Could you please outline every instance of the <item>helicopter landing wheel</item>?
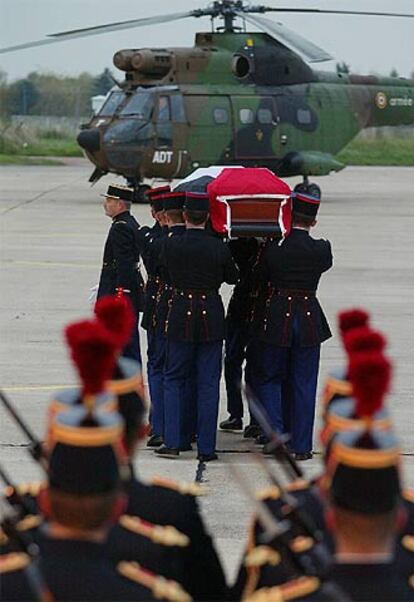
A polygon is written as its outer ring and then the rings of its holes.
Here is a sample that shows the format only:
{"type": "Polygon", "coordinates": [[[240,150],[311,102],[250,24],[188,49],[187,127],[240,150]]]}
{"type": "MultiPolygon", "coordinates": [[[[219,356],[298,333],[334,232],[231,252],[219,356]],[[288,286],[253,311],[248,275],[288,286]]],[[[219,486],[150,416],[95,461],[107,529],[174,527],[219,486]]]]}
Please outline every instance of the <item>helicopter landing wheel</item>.
{"type": "Polygon", "coordinates": [[[301,183],[296,185],[294,189],[295,192],[301,192],[307,194],[316,198],[321,199],[321,190],[320,188],[317,184],[309,182],[308,183],[307,178],[301,183]]]}

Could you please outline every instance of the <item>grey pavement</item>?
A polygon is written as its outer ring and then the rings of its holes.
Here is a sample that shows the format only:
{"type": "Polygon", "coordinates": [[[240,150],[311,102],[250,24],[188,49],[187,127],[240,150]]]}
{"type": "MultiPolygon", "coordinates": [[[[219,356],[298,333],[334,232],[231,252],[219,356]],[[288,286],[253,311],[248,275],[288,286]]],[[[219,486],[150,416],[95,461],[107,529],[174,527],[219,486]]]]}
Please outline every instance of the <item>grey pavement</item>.
{"type": "MultiPolygon", "coordinates": [[[[39,437],[43,435],[45,411],[53,392],[76,382],[62,339],[62,330],[66,322],[90,315],[89,289],[97,282],[104,241],[110,223],[103,213],[99,195],[112,179],[108,177],[92,188],[86,182],[92,168],[85,160],[62,167],[0,167],[1,260],[0,363],[1,385],[39,437]]],[[[374,325],[386,333],[389,340],[389,353],[394,363],[395,375],[389,402],[401,442],[406,483],[414,487],[414,235],[414,168],[353,167],[333,176],[318,179],[323,191],[323,201],[315,236],[330,238],[335,258],[335,267],[322,278],[319,297],[333,328],[338,310],[357,305],[371,310],[374,325]]],[[[254,461],[247,442],[239,434],[219,433],[220,462],[209,463],[201,477],[210,494],[201,499],[202,509],[231,579],[245,543],[251,507],[229,474],[226,461],[236,462],[255,488],[266,485],[266,479],[254,461]]],[[[39,478],[39,470],[27,454],[26,439],[0,407],[1,440],[0,445],[2,462],[16,481],[39,478]]],[[[150,450],[143,448],[137,466],[144,479],[159,474],[186,481],[194,480],[197,467],[195,451],[184,454],[177,460],[158,459],[150,450]]],[[[342,364],[343,354],[338,338],[334,337],[323,346],[321,365],[320,388],[328,371],[342,364]]],[[[302,465],[306,475],[316,474],[321,459],[317,456],[302,465]]],[[[147,207],[134,205],[133,212],[141,223],[150,223],[147,207]]],[[[221,385],[221,418],[226,417],[224,383],[221,385]]],[[[223,290],[228,299],[230,288],[223,290]]],[[[291,186],[299,180],[290,179],[291,186]]],[[[320,449],[316,436],[315,448],[320,449]]]]}

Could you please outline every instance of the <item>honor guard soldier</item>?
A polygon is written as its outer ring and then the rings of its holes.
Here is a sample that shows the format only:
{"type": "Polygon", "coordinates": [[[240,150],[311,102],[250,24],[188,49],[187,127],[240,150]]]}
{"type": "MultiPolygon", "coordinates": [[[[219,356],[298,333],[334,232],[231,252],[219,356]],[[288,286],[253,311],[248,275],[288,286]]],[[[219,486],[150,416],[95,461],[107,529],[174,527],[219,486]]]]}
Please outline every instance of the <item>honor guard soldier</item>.
{"type": "Polygon", "coordinates": [[[144,232],[140,230],[140,226],[130,212],[131,205],[133,198],[133,189],[123,186],[114,184],[109,186],[104,198],[104,206],[105,214],[112,219],[112,224],[108,234],[104,249],[103,262],[97,296],[98,299],[107,295],[112,295],[122,289],[125,294],[129,295],[133,306],[136,318],[136,326],[133,330],[131,339],[123,351],[123,355],[134,358],[141,363],[141,357],[138,328],[139,312],[143,310],[144,302],[144,286],[143,279],[139,270],[139,262],[144,246],[144,232]]]}
{"type": "Polygon", "coordinates": [[[156,451],[160,456],[177,457],[182,443],[183,411],[189,379],[192,371],[196,378],[197,430],[198,459],[204,462],[217,459],[215,452],[219,396],[219,390],[224,332],[224,307],[218,291],[223,282],[234,284],[238,277],[238,271],[227,246],[219,239],[205,231],[209,208],[209,201],[207,193],[186,192],[184,214],[187,230],[183,236],[167,238],[163,249],[162,262],[169,274],[174,291],[171,300],[166,322],[167,351],[164,378],[165,430],[164,445],[156,451]]]}
{"type": "MultiPolygon", "coordinates": [[[[42,490],[38,502],[46,521],[42,531],[38,531],[36,539],[40,552],[39,567],[54,600],[80,601],[85,600],[140,600],[155,599],[149,589],[123,576],[121,571],[107,557],[104,543],[110,522],[119,512],[124,503],[120,490],[120,479],[116,450],[122,430],[122,422],[120,416],[114,413],[90,412],[83,405],[55,416],[52,427],[54,446],[50,453],[48,486],[42,490]]],[[[3,599],[13,599],[2,589],[3,599]]]]}
{"type": "MultiPolygon", "coordinates": [[[[227,595],[227,589],[224,574],[212,540],[205,527],[195,495],[203,493],[199,486],[182,484],[172,481],[156,478],[151,484],[147,484],[138,479],[134,471],[133,462],[136,449],[145,432],[143,421],[145,414],[145,402],[140,371],[129,358],[120,358],[114,376],[108,383],[108,389],[117,396],[119,411],[124,420],[124,431],[121,446],[125,453],[124,464],[129,466],[128,476],[124,477],[124,487],[128,497],[128,504],[125,510],[123,525],[135,524],[131,517],[140,519],[159,526],[165,526],[167,535],[173,530],[182,534],[187,538],[188,544],[184,546],[179,545],[174,555],[175,567],[162,566],[158,572],[177,579],[195,600],[225,600],[227,595]],[[178,555],[178,570],[185,576],[182,581],[179,575],[170,572],[177,566],[178,555]]],[[[128,308],[115,299],[107,299],[97,306],[99,319],[103,319],[107,328],[113,330],[122,313],[121,323],[128,323],[128,308]]]]}
{"type": "MultiPolygon", "coordinates": [[[[400,452],[398,443],[392,431],[375,428],[368,420],[364,429],[341,432],[335,436],[329,456],[327,485],[330,508],[327,517],[327,522],[332,532],[335,546],[335,563],[330,576],[353,600],[414,600],[414,589],[407,576],[402,575],[394,561],[396,537],[403,519],[400,491],[400,452]]],[[[357,401],[371,407],[376,404],[388,385],[389,363],[378,353],[365,353],[351,363],[351,379],[357,401]],[[375,380],[370,376],[373,370],[378,373],[375,380]]]]}
{"type": "Polygon", "coordinates": [[[156,222],[145,234],[145,249],[143,255],[143,259],[148,278],[147,279],[145,294],[145,306],[141,325],[147,332],[147,374],[151,405],[150,417],[152,432],[146,446],[157,447],[163,443],[162,432],[159,428],[159,422],[157,409],[161,404],[157,402],[163,398],[162,376],[164,352],[155,334],[155,309],[159,292],[162,286],[159,267],[160,242],[168,233],[164,209],[164,195],[170,192],[170,186],[160,186],[145,192],[151,207],[151,213],[156,222]],[[155,406],[155,426],[153,416],[153,406],[155,406]]]}
{"type": "MultiPolygon", "coordinates": [[[[168,272],[164,266],[158,265],[159,281],[156,297],[156,302],[153,313],[153,339],[154,355],[151,367],[153,386],[153,392],[151,396],[152,405],[151,420],[153,434],[159,436],[156,442],[153,437],[149,442],[153,447],[157,441],[159,446],[163,443],[164,431],[164,373],[166,350],[165,324],[172,295],[172,285],[168,272]]],[[[163,237],[159,238],[160,253],[166,237],[170,238],[184,234],[186,230],[183,214],[183,209],[186,193],[178,191],[172,191],[164,194],[163,199],[165,221],[168,229],[163,237]]],[[[187,439],[181,443],[180,451],[191,450],[191,435],[194,431],[192,412],[194,404],[192,403],[190,407],[184,411],[184,418],[188,420],[188,427],[184,427],[184,432],[191,432],[187,439]]],[[[189,383],[189,395],[191,390],[191,383],[189,383]]]]}
{"type": "Polygon", "coordinates": [[[316,293],[321,275],[332,267],[333,260],[330,241],[313,239],[308,231],[315,225],[320,200],[298,192],[292,194],[292,231],[281,244],[275,241],[268,246],[264,258],[262,275],[264,282],[270,282],[272,286],[260,332],[258,336],[261,342],[260,398],[269,416],[273,428],[279,432],[290,432],[290,445],[298,460],[305,460],[312,457],[312,443],[316,393],[320,351],[320,344],[331,336],[327,321],[316,297],[316,293]],[[289,407],[283,409],[282,382],[288,378],[290,386],[289,407]]]}

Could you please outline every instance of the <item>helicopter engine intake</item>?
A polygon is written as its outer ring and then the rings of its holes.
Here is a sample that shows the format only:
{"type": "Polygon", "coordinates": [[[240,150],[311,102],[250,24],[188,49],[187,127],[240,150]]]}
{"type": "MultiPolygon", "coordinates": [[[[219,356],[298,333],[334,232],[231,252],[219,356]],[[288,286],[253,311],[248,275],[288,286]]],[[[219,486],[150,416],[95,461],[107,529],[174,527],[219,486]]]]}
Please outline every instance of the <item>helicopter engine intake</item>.
{"type": "Polygon", "coordinates": [[[141,49],[137,50],[131,49],[127,49],[116,52],[113,57],[113,64],[119,69],[125,71],[135,71],[148,75],[161,76],[165,75],[170,71],[172,64],[172,54],[166,50],[158,49],[154,50],[150,49],[141,49]]]}

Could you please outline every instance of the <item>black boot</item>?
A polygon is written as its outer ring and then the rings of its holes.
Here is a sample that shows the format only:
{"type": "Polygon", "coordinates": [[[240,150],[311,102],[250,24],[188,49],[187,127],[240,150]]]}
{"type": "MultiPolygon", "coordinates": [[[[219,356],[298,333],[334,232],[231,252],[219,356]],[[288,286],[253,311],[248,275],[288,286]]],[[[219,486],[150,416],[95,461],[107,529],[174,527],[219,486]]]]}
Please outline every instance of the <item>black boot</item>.
{"type": "Polygon", "coordinates": [[[243,419],[230,416],[229,418],[221,422],[220,422],[219,426],[221,430],[243,430],[243,425],[242,420],[243,419]]]}

